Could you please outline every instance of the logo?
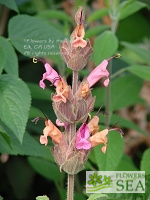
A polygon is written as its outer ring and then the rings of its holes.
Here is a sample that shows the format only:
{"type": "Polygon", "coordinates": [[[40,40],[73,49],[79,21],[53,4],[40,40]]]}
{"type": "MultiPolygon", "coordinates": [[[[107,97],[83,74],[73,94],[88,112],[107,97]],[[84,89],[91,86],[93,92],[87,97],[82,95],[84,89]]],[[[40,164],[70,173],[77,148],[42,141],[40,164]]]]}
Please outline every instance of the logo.
{"type": "Polygon", "coordinates": [[[96,171],[98,172],[91,171],[87,171],[86,174],[86,193],[145,193],[145,171],[96,171]]]}

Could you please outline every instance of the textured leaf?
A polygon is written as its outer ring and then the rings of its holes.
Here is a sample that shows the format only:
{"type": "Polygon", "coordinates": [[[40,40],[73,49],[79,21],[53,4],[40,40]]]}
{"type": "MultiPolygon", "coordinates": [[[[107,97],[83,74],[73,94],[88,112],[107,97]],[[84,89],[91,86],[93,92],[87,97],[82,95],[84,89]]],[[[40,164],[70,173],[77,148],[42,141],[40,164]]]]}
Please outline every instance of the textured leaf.
{"type": "Polygon", "coordinates": [[[29,157],[28,160],[30,164],[34,169],[35,171],[46,178],[50,179],[48,180],[59,181],[60,179],[60,173],[59,169],[57,165],[52,163],[49,161],[43,159],[31,157],[29,157]]]}
{"type": "Polygon", "coordinates": [[[141,165],[140,169],[141,167],[141,171],[145,171],[145,174],[149,175],[148,174],[150,175],[150,148],[146,150],[145,151],[143,157],[142,158],[141,165]]]}
{"type": "MultiPolygon", "coordinates": [[[[4,66],[4,70],[9,74],[12,74],[18,76],[18,65],[17,56],[14,49],[9,41],[3,37],[0,37],[0,45],[4,47],[5,47],[6,57],[6,61],[4,66]]],[[[2,56],[1,59],[3,58],[2,56]]]]}
{"type": "Polygon", "coordinates": [[[19,12],[16,4],[15,0],[1,0],[0,3],[1,4],[2,4],[11,9],[17,12],[19,12]]]}
{"type": "Polygon", "coordinates": [[[150,66],[136,65],[132,65],[127,68],[126,69],[130,72],[134,74],[143,79],[150,81],[150,66]]]}
{"type": "Polygon", "coordinates": [[[55,55],[55,56],[59,54],[59,48],[60,42],[66,37],[63,33],[59,31],[55,28],[49,25],[45,22],[36,17],[33,17],[25,15],[19,15],[12,18],[11,19],[9,23],[9,38],[17,50],[26,56],[32,57],[34,56],[41,57],[39,56],[51,55],[55,55]]]}
{"type": "Polygon", "coordinates": [[[0,107],[1,113],[0,118],[3,123],[13,132],[19,140],[21,143],[23,138],[28,117],[29,110],[31,101],[30,93],[29,90],[24,82],[20,79],[10,75],[2,75],[0,78],[0,107]]]}
{"type": "Polygon", "coordinates": [[[100,64],[101,61],[110,57],[115,53],[118,47],[118,41],[115,35],[110,31],[106,31],[103,33],[95,39],[94,46],[94,50],[93,59],[96,65],[100,64]]]}
{"type": "MultiPolygon", "coordinates": [[[[1,46],[0,47],[0,74],[1,74],[5,65],[6,61],[6,53],[5,49],[1,46]]],[[[1,44],[0,43],[0,45],[1,45],[1,44]]]]}
{"type": "Polygon", "coordinates": [[[108,15],[108,9],[106,8],[101,9],[97,10],[92,13],[90,13],[92,14],[88,17],[87,22],[91,22],[95,20],[99,20],[104,16],[108,15]]]}
{"type": "Polygon", "coordinates": [[[104,200],[108,199],[108,196],[105,194],[92,194],[92,196],[91,194],[87,200],[104,200]]]}
{"type": "Polygon", "coordinates": [[[101,146],[99,144],[98,146],[94,148],[95,160],[98,166],[98,169],[102,171],[111,171],[115,170],[120,161],[123,154],[123,147],[124,149],[123,139],[118,132],[114,131],[108,133],[108,144],[107,149],[105,154],[103,154],[101,150],[101,146]]]}
{"type": "Polygon", "coordinates": [[[121,4],[118,12],[120,13],[119,18],[121,20],[131,15],[141,9],[147,6],[146,4],[138,1],[129,1],[131,2],[127,1],[123,1],[121,4]]]}
{"type": "Polygon", "coordinates": [[[11,142],[9,135],[6,133],[2,127],[0,127],[0,134],[9,146],[12,147],[10,146],[11,142]]]}
{"type": "Polygon", "coordinates": [[[137,45],[126,42],[121,42],[122,45],[130,49],[135,53],[141,57],[146,63],[150,64],[150,57],[149,54],[150,56],[150,51],[143,48],[137,46],[137,45]]]}

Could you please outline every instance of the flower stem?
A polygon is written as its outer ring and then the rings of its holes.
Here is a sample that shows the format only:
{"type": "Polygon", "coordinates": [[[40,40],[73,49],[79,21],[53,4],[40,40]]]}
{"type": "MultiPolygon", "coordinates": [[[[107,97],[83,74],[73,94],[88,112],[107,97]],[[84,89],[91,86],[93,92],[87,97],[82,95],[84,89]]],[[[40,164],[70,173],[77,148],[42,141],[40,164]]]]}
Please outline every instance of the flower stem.
{"type": "Polygon", "coordinates": [[[68,181],[67,194],[67,200],[73,200],[74,198],[74,175],[68,174],[68,181]]]}

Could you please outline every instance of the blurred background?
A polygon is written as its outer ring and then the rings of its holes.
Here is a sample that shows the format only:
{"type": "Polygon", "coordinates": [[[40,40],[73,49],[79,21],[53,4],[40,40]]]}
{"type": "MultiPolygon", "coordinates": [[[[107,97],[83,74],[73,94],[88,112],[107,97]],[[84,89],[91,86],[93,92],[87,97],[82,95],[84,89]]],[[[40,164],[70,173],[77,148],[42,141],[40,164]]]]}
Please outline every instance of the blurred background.
{"type": "MultiPolygon", "coordinates": [[[[50,150],[52,143],[50,139],[47,147],[40,145],[39,138],[43,131],[44,125],[43,121],[39,121],[36,125],[30,120],[38,116],[44,117],[41,110],[55,123],[56,117],[52,108],[51,93],[55,92],[53,87],[49,87],[49,83],[47,81],[47,87],[44,91],[38,85],[45,70],[42,62],[33,63],[34,56],[43,58],[57,70],[61,76],[66,76],[69,85],[71,84],[72,76],[71,70],[67,68],[59,53],[59,44],[65,38],[69,38],[76,25],[74,19],[74,15],[80,5],[84,8],[86,18],[85,25],[85,38],[89,38],[93,47],[94,51],[85,68],[79,72],[81,80],[104,59],[106,59],[117,53],[121,53],[121,58],[112,60],[111,74],[110,75],[111,81],[109,89],[105,88],[101,81],[95,85],[92,91],[93,95],[97,97],[94,110],[92,116],[102,104],[103,106],[102,111],[109,111],[110,116],[109,121],[109,127],[117,123],[116,126],[122,129],[124,133],[123,140],[117,132],[110,134],[108,140],[108,148],[107,153],[103,155],[99,146],[92,151],[83,171],[76,175],[75,180],[75,200],[79,199],[84,200],[88,198],[85,192],[85,178],[86,170],[117,171],[131,171],[142,170],[146,171],[146,192],[144,195],[140,194],[109,194],[109,199],[150,199],[150,98],[150,0],[81,0],[66,0],[62,1],[46,0],[0,0],[0,66],[1,75],[0,82],[0,174],[0,199],[9,200],[29,200],[34,199],[38,196],[46,194],[51,200],[56,199],[64,200],[66,196],[66,187],[67,177],[64,172],[60,172],[52,157],[50,150]],[[22,103],[15,99],[17,95],[15,88],[20,88],[20,99],[22,95],[27,104],[22,103]],[[19,86],[18,77],[22,80],[23,87],[19,86]],[[20,110],[25,113],[27,109],[26,117],[22,116],[20,110]],[[8,94],[4,91],[8,85],[8,94]],[[17,125],[13,125],[17,119],[17,125]],[[108,100],[108,90],[110,95],[108,100]]],[[[100,114],[100,124],[101,130],[106,125],[106,115],[100,114]]]]}

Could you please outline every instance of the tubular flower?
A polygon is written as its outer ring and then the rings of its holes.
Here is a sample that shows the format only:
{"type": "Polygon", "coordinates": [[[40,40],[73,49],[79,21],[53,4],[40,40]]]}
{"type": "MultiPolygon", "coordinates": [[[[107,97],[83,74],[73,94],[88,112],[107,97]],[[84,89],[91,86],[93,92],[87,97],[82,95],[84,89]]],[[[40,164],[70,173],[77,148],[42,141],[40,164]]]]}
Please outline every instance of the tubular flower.
{"type": "Polygon", "coordinates": [[[106,137],[108,133],[109,130],[108,129],[104,129],[104,130],[97,133],[90,137],[90,139],[89,139],[91,143],[91,146],[92,148],[100,144],[104,144],[104,145],[101,149],[104,154],[106,152],[107,144],[107,137],[106,137]]]}
{"type": "Polygon", "coordinates": [[[85,34],[84,27],[84,23],[85,19],[84,12],[82,7],[79,7],[79,8],[75,16],[75,20],[77,24],[77,26],[71,35],[70,40],[71,43],[73,47],[80,47],[84,48],[87,44],[87,41],[83,39],[85,34]]]}
{"type": "Polygon", "coordinates": [[[82,98],[85,98],[90,91],[90,88],[88,83],[86,83],[84,84],[83,85],[81,93],[82,91],[82,98]]]}
{"type": "Polygon", "coordinates": [[[41,79],[39,84],[41,88],[45,89],[46,85],[45,86],[44,80],[48,80],[53,84],[55,85],[53,86],[57,86],[58,82],[61,78],[57,72],[47,63],[44,64],[46,71],[47,72],[43,74],[42,81],[41,79]]]}
{"type": "Polygon", "coordinates": [[[67,97],[68,99],[69,91],[69,87],[63,79],[59,80],[58,80],[56,88],[56,95],[53,95],[52,98],[54,102],[58,102],[63,101],[65,104],[66,102],[67,97]]]}
{"type": "Polygon", "coordinates": [[[97,116],[93,116],[93,117],[88,124],[90,134],[94,135],[94,134],[98,132],[99,128],[99,124],[98,126],[99,121],[99,117],[97,116]]]}
{"type": "Polygon", "coordinates": [[[83,39],[85,34],[84,27],[82,24],[81,24],[77,25],[77,26],[73,32],[71,36],[71,43],[73,47],[80,47],[84,48],[87,44],[87,41],[83,39]]]}
{"type": "Polygon", "coordinates": [[[47,137],[49,136],[51,137],[53,142],[59,144],[62,138],[62,134],[59,130],[50,120],[46,120],[45,122],[45,126],[46,126],[43,131],[43,135],[40,136],[40,142],[41,144],[45,144],[45,147],[48,143],[48,141],[47,137]]]}
{"type": "Polygon", "coordinates": [[[89,86],[91,87],[98,81],[102,78],[104,77],[108,78],[104,81],[104,86],[107,87],[109,83],[109,77],[108,79],[109,73],[106,68],[108,64],[108,61],[107,60],[103,60],[105,61],[101,61],[103,62],[101,63],[91,72],[87,78],[88,82],[89,82],[89,86]]]}
{"type": "Polygon", "coordinates": [[[79,129],[76,136],[76,143],[75,145],[77,149],[83,149],[87,150],[91,148],[91,143],[87,140],[90,136],[88,125],[85,123],[83,123],[79,129]]]}

